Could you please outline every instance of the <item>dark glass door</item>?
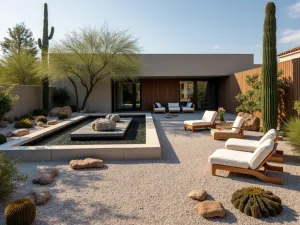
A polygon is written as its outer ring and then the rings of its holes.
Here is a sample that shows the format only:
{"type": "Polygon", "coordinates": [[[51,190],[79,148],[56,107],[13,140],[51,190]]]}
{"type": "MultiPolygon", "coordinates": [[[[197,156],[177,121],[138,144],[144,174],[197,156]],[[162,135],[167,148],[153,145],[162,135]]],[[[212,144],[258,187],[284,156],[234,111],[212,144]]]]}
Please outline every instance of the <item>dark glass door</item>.
{"type": "Polygon", "coordinates": [[[140,110],[141,106],[140,97],[140,83],[138,82],[132,82],[128,81],[130,82],[117,82],[116,85],[116,111],[121,111],[140,110]]]}

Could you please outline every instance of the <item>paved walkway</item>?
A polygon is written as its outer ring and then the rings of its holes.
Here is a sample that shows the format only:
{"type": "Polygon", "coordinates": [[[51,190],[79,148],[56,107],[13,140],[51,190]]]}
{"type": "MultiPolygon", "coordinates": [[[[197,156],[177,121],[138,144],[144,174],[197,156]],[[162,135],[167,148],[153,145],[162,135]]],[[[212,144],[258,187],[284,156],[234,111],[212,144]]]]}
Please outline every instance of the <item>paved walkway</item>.
{"type": "MultiPolygon", "coordinates": [[[[72,225],[77,224],[159,224],[181,225],[186,224],[246,224],[250,225],[267,224],[299,224],[300,206],[299,201],[300,179],[300,165],[289,149],[288,145],[284,142],[279,142],[279,149],[285,150],[284,174],[278,175],[283,177],[285,184],[282,186],[266,184],[252,177],[228,173],[217,173],[221,176],[211,176],[210,167],[207,160],[209,156],[216,149],[224,146],[224,141],[213,141],[208,131],[200,131],[193,133],[183,130],[183,121],[189,114],[182,114],[175,120],[159,118],[163,115],[154,115],[155,123],[163,150],[163,160],[151,161],[116,161],[107,163],[107,167],[101,170],[72,171],[68,166],[68,162],[20,164],[22,172],[29,174],[30,179],[20,187],[14,198],[23,196],[35,186],[30,182],[38,167],[54,165],[59,168],[60,174],[50,186],[52,198],[46,205],[37,207],[37,223],[42,225],[51,224],[55,225],[64,224],[72,225]],[[258,220],[241,213],[230,204],[231,194],[237,189],[254,185],[270,190],[282,198],[284,210],[281,216],[262,220],[258,220]],[[199,188],[207,190],[209,195],[208,199],[213,199],[221,201],[227,210],[227,217],[220,219],[213,219],[207,220],[196,214],[193,207],[198,203],[186,197],[190,191],[199,188]]],[[[246,132],[247,137],[256,139],[262,134],[254,132],[246,132]]],[[[0,207],[0,221],[1,221],[4,209],[0,207]]],[[[189,118],[201,116],[196,114],[190,114],[189,118]]],[[[229,120],[230,115],[226,114],[225,119],[229,120]]]]}

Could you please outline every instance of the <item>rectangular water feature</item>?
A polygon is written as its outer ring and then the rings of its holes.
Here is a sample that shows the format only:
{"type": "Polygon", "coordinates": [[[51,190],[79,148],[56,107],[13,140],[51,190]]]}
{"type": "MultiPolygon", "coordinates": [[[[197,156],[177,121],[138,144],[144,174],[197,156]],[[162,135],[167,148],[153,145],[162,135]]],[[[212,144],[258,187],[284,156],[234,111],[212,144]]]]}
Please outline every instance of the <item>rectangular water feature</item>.
{"type": "Polygon", "coordinates": [[[93,122],[87,124],[75,131],[71,133],[70,134],[71,140],[90,140],[109,139],[123,139],[124,136],[132,120],[132,118],[121,118],[121,120],[120,121],[116,123],[116,129],[111,131],[96,131],[92,129],[92,124],[93,122]]]}

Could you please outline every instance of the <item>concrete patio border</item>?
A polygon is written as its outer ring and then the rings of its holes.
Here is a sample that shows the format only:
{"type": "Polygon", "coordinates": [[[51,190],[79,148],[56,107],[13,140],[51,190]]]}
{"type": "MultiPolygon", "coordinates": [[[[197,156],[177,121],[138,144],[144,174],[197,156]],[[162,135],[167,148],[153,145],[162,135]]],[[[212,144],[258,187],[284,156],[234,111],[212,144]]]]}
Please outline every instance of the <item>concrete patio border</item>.
{"type": "Polygon", "coordinates": [[[43,129],[22,137],[15,138],[7,143],[0,146],[0,153],[4,153],[7,157],[20,160],[21,161],[53,161],[77,159],[87,157],[95,157],[107,160],[125,160],[148,159],[161,159],[161,147],[151,113],[119,113],[119,115],[138,115],[145,115],[146,137],[146,144],[129,144],[81,145],[39,146],[20,146],[59,130],[71,124],[75,123],[88,117],[89,116],[104,116],[108,113],[89,113],[87,114],[73,114],[77,116],[50,127],[43,129]]]}

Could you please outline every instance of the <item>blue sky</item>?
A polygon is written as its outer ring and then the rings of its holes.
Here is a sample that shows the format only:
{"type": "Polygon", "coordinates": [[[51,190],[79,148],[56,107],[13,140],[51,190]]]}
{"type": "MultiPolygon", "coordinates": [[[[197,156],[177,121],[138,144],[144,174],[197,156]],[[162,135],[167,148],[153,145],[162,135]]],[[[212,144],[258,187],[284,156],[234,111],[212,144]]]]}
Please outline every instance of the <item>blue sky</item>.
{"type": "MultiPolygon", "coordinates": [[[[264,10],[267,0],[158,0],[84,0],[52,0],[48,2],[49,14],[49,25],[55,27],[54,39],[58,40],[64,37],[65,33],[83,26],[93,26],[100,27],[105,21],[110,28],[129,29],[129,32],[139,39],[140,45],[143,49],[143,53],[253,53],[255,57],[255,63],[261,63],[262,43],[262,33],[264,17],[264,10]]],[[[43,1],[35,0],[18,1],[14,0],[0,0],[1,9],[0,18],[0,41],[6,35],[7,29],[22,21],[32,30],[36,39],[42,36],[43,14],[43,1]]],[[[300,45],[300,0],[276,0],[277,12],[277,47],[278,53],[300,45]]]]}

